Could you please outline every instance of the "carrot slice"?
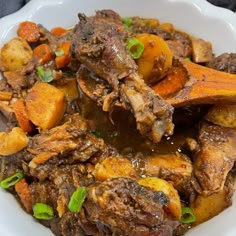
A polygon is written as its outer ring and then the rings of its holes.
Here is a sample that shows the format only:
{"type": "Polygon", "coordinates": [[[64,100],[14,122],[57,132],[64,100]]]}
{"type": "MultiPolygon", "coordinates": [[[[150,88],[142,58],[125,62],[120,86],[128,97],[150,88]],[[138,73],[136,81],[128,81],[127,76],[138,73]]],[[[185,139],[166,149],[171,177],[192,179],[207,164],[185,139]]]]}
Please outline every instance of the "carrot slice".
{"type": "Polygon", "coordinates": [[[60,50],[61,48],[64,52],[64,54],[68,55],[70,53],[71,43],[70,41],[65,41],[61,43],[58,49],[60,50]]]}
{"type": "Polygon", "coordinates": [[[34,49],[33,52],[34,57],[37,58],[38,62],[41,64],[47,63],[48,62],[52,60],[53,59],[53,55],[51,50],[49,46],[50,45],[43,43],[45,44],[41,44],[34,49]]]}
{"type": "Polygon", "coordinates": [[[25,178],[24,178],[20,180],[20,181],[15,184],[15,190],[21,201],[26,211],[26,212],[30,213],[32,210],[32,200],[30,192],[28,183],[26,182],[25,178]]]}
{"type": "Polygon", "coordinates": [[[31,43],[36,42],[39,40],[40,35],[38,27],[36,23],[29,21],[25,21],[21,23],[20,24],[17,31],[18,36],[19,36],[26,40],[26,41],[31,43]]]}
{"type": "Polygon", "coordinates": [[[187,76],[186,71],[185,71],[181,68],[179,68],[174,66],[168,71],[168,75],[165,78],[151,88],[164,98],[168,98],[167,97],[176,93],[183,88],[187,81],[187,76]]]}
{"type": "Polygon", "coordinates": [[[56,66],[59,70],[60,69],[64,67],[70,63],[71,59],[70,54],[69,56],[71,46],[71,42],[67,41],[65,41],[61,43],[57,50],[60,51],[62,51],[63,55],[57,56],[55,59],[56,66]]]}
{"type": "Polygon", "coordinates": [[[13,104],[13,109],[17,120],[19,125],[22,129],[24,132],[28,132],[29,133],[33,131],[34,130],[34,126],[30,120],[29,120],[27,111],[25,105],[24,101],[23,99],[19,99],[14,103],[13,104]]]}
{"type": "Polygon", "coordinates": [[[61,27],[56,27],[52,29],[51,32],[53,34],[56,36],[60,37],[61,36],[62,36],[67,33],[67,30],[61,27]]]}
{"type": "Polygon", "coordinates": [[[59,70],[60,69],[66,66],[71,60],[69,55],[61,55],[63,56],[59,56],[55,58],[56,66],[59,70]]]}

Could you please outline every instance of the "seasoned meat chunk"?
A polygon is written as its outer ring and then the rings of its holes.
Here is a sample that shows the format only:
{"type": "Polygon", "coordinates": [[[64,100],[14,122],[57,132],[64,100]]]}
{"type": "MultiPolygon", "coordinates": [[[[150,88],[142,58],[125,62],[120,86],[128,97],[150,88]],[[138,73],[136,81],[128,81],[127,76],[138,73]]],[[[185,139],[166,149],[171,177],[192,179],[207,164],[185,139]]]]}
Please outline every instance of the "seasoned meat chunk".
{"type": "Polygon", "coordinates": [[[167,30],[161,26],[158,20],[154,19],[145,18],[137,17],[132,17],[132,24],[130,27],[130,31],[135,34],[145,33],[154,34],[159,36],[166,40],[169,40],[172,36],[172,32],[168,30],[167,30]]]}
{"type": "Polygon", "coordinates": [[[55,157],[61,160],[60,163],[66,163],[83,162],[96,155],[100,157],[107,152],[113,151],[105,144],[103,140],[98,138],[90,132],[87,122],[78,114],[73,114],[69,120],[60,126],[58,126],[33,137],[28,148],[29,156],[32,160],[30,162],[29,167],[36,168],[40,164],[44,163],[50,159],[55,158],[55,157]]]}
{"type": "Polygon", "coordinates": [[[136,119],[137,127],[141,134],[145,135],[155,142],[159,142],[163,135],[171,135],[173,131],[172,116],[173,108],[149,87],[146,84],[141,78],[137,72],[137,66],[128,51],[124,42],[127,33],[124,29],[121,21],[109,21],[100,13],[93,17],[87,17],[83,14],[79,14],[80,21],[75,28],[75,32],[72,41],[72,52],[77,59],[100,77],[108,82],[113,90],[107,95],[103,97],[103,110],[108,111],[112,110],[112,105],[117,104],[121,105],[126,109],[131,111],[136,119]]]}
{"type": "MultiPolygon", "coordinates": [[[[173,229],[178,226],[178,222],[170,221],[162,208],[167,204],[167,197],[161,192],[154,192],[146,188],[139,185],[133,180],[126,178],[118,178],[116,179],[112,179],[101,183],[97,183],[88,187],[87,192],[87,198],[84,205],[87,215],[89,221],[96,225],[99,235],[125,235],[129,236],[146,235],[172,235],[173,229]]],[[[87,234],[91,234],[88,231],[87,234]]]]}
{"type": "Polygon", "coordinates": [[[236,130],[231,128],[225,128],[220,126],[208,124],[204,124],[200,129],[199,140],[200,150],[196,154],[194,161],[194,166],[193,173],[196,179],[198,184],[194,183],[195,188],[199,193],[206,194],[211,194],[219,191],[223,189],[227,175],[232,168],[236,159],[236,130]]]}
{"type": "Polygon", "coordinates": [[[214,58],[208,63],[207,64],[208,67],[212,68],[217,70],[235,74],[236,72],[236,53],[224,53],[214,58]]]}

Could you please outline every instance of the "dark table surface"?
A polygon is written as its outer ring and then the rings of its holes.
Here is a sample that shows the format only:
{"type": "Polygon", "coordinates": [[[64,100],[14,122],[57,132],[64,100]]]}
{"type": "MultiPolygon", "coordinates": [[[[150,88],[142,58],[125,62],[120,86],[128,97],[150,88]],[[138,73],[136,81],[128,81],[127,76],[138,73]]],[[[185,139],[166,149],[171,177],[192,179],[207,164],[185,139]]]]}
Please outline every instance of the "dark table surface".
{"type": "MultiPolygon", "coordinates": [[[[4,16],[12,13],[18,10],[28,2],[31,0],[0,0],[0,18],[4,16]]],[[[227,8],[233,11],[236,11],[236,0],[208,0],[208,2],[209,2],[217,6],[218,6],[222,7],[227,8]]]]}

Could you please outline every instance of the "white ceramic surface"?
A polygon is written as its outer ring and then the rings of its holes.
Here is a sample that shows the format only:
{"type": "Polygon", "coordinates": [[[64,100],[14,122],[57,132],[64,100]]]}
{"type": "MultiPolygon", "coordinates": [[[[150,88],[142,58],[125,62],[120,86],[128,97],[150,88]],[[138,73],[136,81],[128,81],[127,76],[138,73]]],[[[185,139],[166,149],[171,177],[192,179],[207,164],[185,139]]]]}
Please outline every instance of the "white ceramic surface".
{"type": "MultiPolygon", "coordinates": [[[[144,1],[138,0],[32,0],[18,12],[0,19],[0,46],[5,42],[15,35],[15,31],[19,22],[26,20],[31,20],[44,25],[49,29],[58,26],[62,26],[67,27],[73,25],[77,22],[77,12],[83,12],[89,15],[94,14],[95,10],[102,9],[114,9],[123,16],[137,16],[155,17],[159,19],[163,22],[172,22],[175,26],[192,34],[203,38],[212,42],[214,51],[217,55],[223,52],[236,52],[236,15],[228,10],[212,6],[204,0],[148,0],[144,1]]],[[[11,195],[0,189],[0,236],[53,236],[50,231],[35,221],[21,209],[19,205],[11,195]]],[[[191,236],[236,236],[236,225],[235,221],[236,213],[236,193],[234,197],[234,205],[213,219],[189,231],[186,235],[191,236]]]]}

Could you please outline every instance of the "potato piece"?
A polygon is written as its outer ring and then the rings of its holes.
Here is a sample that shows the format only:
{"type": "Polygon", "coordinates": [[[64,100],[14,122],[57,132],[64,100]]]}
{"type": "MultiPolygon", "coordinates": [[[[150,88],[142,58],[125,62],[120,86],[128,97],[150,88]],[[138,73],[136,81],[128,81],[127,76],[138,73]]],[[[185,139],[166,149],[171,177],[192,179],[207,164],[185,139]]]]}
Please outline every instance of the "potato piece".
{"type": "Polygon", "coordinates": [[[180,219],[181,215],[181,207],[180,198],[177,191],[173,186],[172,184],[162,179],[154,177],[144,177],[146,178],[139,179],[138,182],[140,185],[148,187],[154,190],[155,191],[160,191],[164,193],[168,198],[169,200],[168,204],[165,208],[165,210],[166,212],[171,214],[175,219],[180,219]]]}
{"type": "Polygon", "coordinates": [[[23,39],[19,37],[16,37],[11,40],[3,46],[0,52],[1,63],[3,64],[4,71],[12,71],[21,70],[29,61],[32,58],[33,54],[32,50],[28,43],[23,39]]]}
{"type": "Polygon", "coordinates": [[[213,54],[212,50],[212,46],[210,42],[204,41],[203,39],[197,38],[193,38],[191,39],[192,43],[192,58],[195,63],[204,63],[209,62],[212,58],[213,54]]]}
{"type": "Polygon", "coordinates": [[[66,96],[66,98],[70,101],[74,100],[74,99],[78,98],[79,95],[77,83],[75,79],[73,78],[69,79],[67,79],[65,83],[65,84],[57,86],[57,88],[64,92],[66,96]]]}
{"type": "Polygon", "coordinates": [[[196,225],[206,221],[212,218],[221,212],[230,205],[228,200],[227,202],[227,198],[229,198],[228,192],[225,189],[221,190],[221,191],[208,196],[198,195],[193,203],[190,204],[190,207],[193,211],[196,217],[196,221],[193,223],[196,225]]]}
{"type": "Polygon", "coordinates": [[[193,169],[192,164],[188,158],[185,155],[181,154],[168,154],[164,155],[158,155],[146,157],[143,160],[145,164],[144,169],[146,175],[160,177],[172,182],[175,187],[175,188],[179,189],[179,187],[182,187],[183,183],[191,178],[192,172],[193,169]]]}
{"type": "Polygon", "coordinates": [[[153,84],[155,83],[163,77],[172,64],[172,53],[169,48],[166,42],[160,37],[155,35],[149,34],[139,34],[135,36],[135,37],[143,43],[145,48],[143,53],[141,57],[140,58],[136,60],[136,62],[138,66],[138,70],[141,75],[143,75],[143,79],[149,84],[153,84]]]}
{"type": "Polygon", "coordinates": [[[225,127],[236,128],[236,105],[224,105],[220,104],[212,107],[209,111],[206,117],[207,120],[215,124],[225,127]]]}
{"type": "Polygon", "coordinates": [[[25,100],[26,109],[28,113],[28,117],[32,122],[34,124],[43,130],[49,129],[59,124],[59,123],[63,117],[66,108],[65,95],[64,93],[55,87],[47,83],[39,82],[32,87],[32,89],[27,96],[25,100]]]}
{"type": "Polygon", "coordinates": [[[104,159],[102,162],[98,163],[95,167],[94,173],[93,173],[96,179],[100,181],[104,181],[111,178],[124,177],[134,178],[138,175],[137,174],[133,166],[132,165],[131,161],[125,158],[119,157],[111,157],[104,159]]]}
{"type": "Polygon", "coordinates": [[[27,136],[21,128],[17,127],[15,127],[9,133],[3,132],[0,133],[0,155],[5,156],[11,155],[17,153],[28,145],[29,140],[27,136]]]}

